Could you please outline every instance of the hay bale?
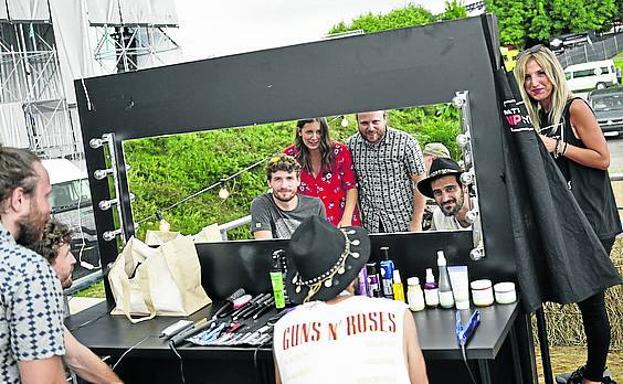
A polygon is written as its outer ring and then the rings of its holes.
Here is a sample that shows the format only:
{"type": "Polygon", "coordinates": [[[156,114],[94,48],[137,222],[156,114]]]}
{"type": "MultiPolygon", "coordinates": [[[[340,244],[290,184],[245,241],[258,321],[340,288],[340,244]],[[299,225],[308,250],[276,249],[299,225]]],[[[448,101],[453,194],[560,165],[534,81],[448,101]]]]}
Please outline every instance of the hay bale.
{"type": "MultiPolygon", "coordinates": [[[[586,341],[583,329],[580,311],[576,305],[562,305],[554,303],[548,303],[543,307],[547,322],[549,343],[555,346],[572,346],[585,345],[586,341]]],[[[611,350],[623,350],[623,286],[620,285],[609,289],[606,293],[606,306],[611,326],[612,337],[611,350]]],[[[618,238],[614,245],[611,253],[611,257],[620,274],[623,274],[623,238],[618,238]]],[[[533,328],[535,341],[539,341],[536,335],[536,323],[533,318],[533,328]]]]}

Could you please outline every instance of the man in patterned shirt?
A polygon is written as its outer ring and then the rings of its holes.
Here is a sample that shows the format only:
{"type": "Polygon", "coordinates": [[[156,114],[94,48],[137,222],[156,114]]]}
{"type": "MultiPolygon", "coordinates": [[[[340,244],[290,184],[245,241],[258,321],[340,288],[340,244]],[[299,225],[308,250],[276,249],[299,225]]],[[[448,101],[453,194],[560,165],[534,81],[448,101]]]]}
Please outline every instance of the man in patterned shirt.
{"type": "Polygon", "coordinates": [[[414,186],[425,176],[425,170],[422,153],[417,140],[407,133],[391,128],[387,126],[387,115],[385,111],[371,111],[357,114],[359,132],[348,139],[348,145],[351,151],[359,186],[360,205],[363,218],[362,222],[364,227],[373,233],[386,232],[395,232],[420,231],[425,203],[425,199],[414,186]]]}
{"type": "Polygon", "coordinates": [[[61,286],[48,262],[44,258],[25,247],[39,240],[50,215],[48,199],[51,189],[49,177],[37,156],[27,150],[0,146],[0,373],[0,383],[20,383],[65,383],[65,378],[61,358],[65,353],[63,341],[63,311],[61,286]]]}

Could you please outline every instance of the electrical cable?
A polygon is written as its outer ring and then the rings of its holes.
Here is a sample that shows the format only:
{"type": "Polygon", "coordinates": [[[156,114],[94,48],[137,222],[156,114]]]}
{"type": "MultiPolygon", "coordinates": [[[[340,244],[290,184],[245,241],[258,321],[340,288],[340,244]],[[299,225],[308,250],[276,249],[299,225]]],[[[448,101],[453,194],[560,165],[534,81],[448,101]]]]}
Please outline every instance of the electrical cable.
{"type": "Polygon", "coordinates": [[[151,335],[149,335],[147,336],[130,347],[124,352],[113,366],[112,365],[112,370],[115,371],[116,367],[119,365],[126,355],[139,345],[145,341],[149,338],[153,336],[151,335]]]}
{"type": "Polygon", "coordinates": [[[180,362],[180,371],[181,383],[184,384],[186,383],[185,378],[183,364],[183,360],[181,356],[177,350],[172,340],[169,340],[169,345],[174,354],[177,356],[180,362]]]}
{"type": "Polygon", "coordinates": [[[68,328],[69,331],[72,332],[77,330],[85,326],[95,322],[108,314],[109,311],[106,311],[96,317],[78,325],[78,326],[72,328],[68,328]]]}
{"type": "Polygon", "coordinates": [[[462,356],[464,362],[469,375],[472,383],[475,384],[477,384],[477,381],[476,381],[473,373],[468,363],[466,352],[465,344],[461,343],[460,348],[461,348],[462,356]]]}

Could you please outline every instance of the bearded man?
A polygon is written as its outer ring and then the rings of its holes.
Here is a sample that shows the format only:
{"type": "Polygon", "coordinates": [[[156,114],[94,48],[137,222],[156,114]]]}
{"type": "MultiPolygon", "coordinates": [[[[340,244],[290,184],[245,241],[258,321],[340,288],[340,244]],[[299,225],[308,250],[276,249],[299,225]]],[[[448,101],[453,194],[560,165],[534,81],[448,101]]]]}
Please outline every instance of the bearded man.
{"type": "Polygon", "coordinates": [[[470,210],[469,203],[469,194],[467,186],[462,185],[460,181],[460,177],[463,172],[459,165],[453,160],[449,158],[438,158],[433,160],[428,177],[418,182],[417,186],[419,191],[425,196],[434,199],[437,206],[433,211],[432,220],[430,230],[447,231],[465,229],[471,229],[471,224],[466,218],[466,214],[470,210]]]}
{"type": "Polygon", "coordinates": [[[294,158],[284,154],[279,154],[270,159],[266,170],[267,182],[271,191],[255,198],[251,205],[251,229],[255,239],[290,238],[296,229],[305,218],[312,216],[326,217],[324,205],[318,198],[301,195],[297,193],[300,182],[300,166],[294,158]]]}

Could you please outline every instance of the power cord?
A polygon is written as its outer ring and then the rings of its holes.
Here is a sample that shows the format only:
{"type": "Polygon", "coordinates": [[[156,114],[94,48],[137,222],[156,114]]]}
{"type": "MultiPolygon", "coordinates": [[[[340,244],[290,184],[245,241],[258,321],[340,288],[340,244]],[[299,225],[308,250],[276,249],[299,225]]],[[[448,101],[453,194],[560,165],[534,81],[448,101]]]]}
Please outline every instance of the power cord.
{"type": "Polygon", "coordinates": [[[128,353],[145,341],[151,337],[153,335],[149,335],[147,336],[130,347],[123,353],[117,361],[112,367],[112,369],[114,372],[117,366],[118,366],[128,353]]]}
{"type": "Polygon", "coordinates": [[[169,342],[169,346],[180,362],[180,371],[181,383],[184,384],[186,383],[185,378],[183,364],[183,360],[181,356],[177,350],[172,340],[170,341],[169,342]]]}
{"type": "Polygon", "coordinates": [[[468,363],[468,362],[466,354],[466,349],[465,344],[461,343],[460,348],[462,353],[462,357],[469,375],[472,383],[477,384],[475,377],[468,363]]]}
{"type": "Polygon", "coordinates": [[[258,364],[257,355],[260,349],[267,344],[273,341],[273,340],[272,336],[256,347],[253,356],[254,367],[255,369],[257,377],[258,375],[258,380],[260,383],[264,383],[268,381],[269,380],[263,380],[262,374],[261,374],[259,365],[258,364]]]}

